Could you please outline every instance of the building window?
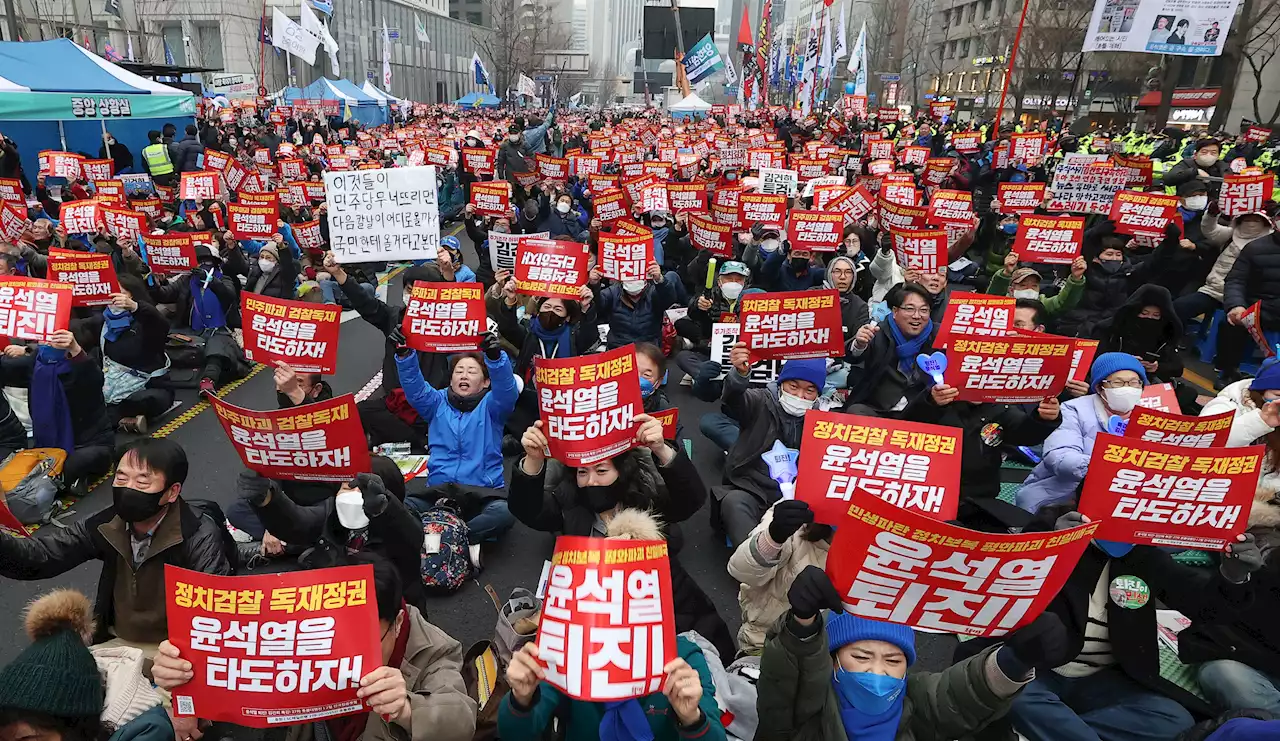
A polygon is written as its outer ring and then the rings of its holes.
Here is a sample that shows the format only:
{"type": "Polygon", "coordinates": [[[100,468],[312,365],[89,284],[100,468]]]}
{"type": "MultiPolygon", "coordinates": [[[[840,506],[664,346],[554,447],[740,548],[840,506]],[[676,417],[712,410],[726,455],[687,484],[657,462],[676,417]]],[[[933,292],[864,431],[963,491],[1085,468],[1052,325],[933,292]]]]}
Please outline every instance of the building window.
{"type": "Polygon", "coordinates": [[[954,58],[956,53],[957,43],[954,39],[948,43],[947,48],[946,59],[954,58]]]}
{"type": "Polygon", "coordinates": [[[991,13],[993,6],[993,0],[983,0],[982,5],[982,19],[987,20],[991,13]]]}
{"type": "Polygon", "coordinates": [[[481,25],[483,17],[481,12],[475,12],[467,11],[466,16],[467,22],[476,25],[481,25]]]}
{"type": "Polygon", "coordinates": [[[943,11],[942,18],[942,26],[943,30],[948,29],[950,25],[951,15],[950,9],[943,11]]]}
{"type": "Polygon", "coordinates": [[[936,45],[935,55],[938,60],[945,58],[945,44],[940,43],[936,45]]]}
{"type": "Polygon", "coordinates": [[[969,23],[972,23],[975,19],[978,3],[974,2],[968,6],[968,14],[967,18],[969,23]]]}
{"type": "Polygon", "coordinates": [[[969,56],[970,39],[966,38],[959,41],[959,56],[962,58],[969,56]]]}

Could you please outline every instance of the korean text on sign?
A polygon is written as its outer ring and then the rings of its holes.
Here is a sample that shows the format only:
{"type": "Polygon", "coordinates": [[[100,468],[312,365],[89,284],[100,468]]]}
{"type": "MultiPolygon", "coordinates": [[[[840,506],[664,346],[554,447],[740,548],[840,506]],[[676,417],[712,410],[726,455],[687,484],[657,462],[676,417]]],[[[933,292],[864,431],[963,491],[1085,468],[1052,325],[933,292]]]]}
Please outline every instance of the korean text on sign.
{"type": "MultiPolygon", "coordinates": [[[[946,264],[948,238],[946,230],[930,229],[903,229],[892,231],[891,238],[898,262],[908,270],[917,270],[928,273],[937,271],[941,265],[946,264]]],[[[884,203],[886,209],[892,204],[884,203]]]]}
{"type": "Polygon", "coordinates": [[[72,305],[77,307],[102,306],[110,303],[110,294],[121,292],[115,269],[110,254],[80,252],[51,248],[49,256],[47,274],[50,279],[62,283],[74,285],[74,296],[72,305]]]}
{"type": "Polygon", "coordinates": [[[195,243],[205,244],[213,241],[209,233],[174,232],[165,234],[147,234],[143,236],[147,262],[153,272],[159,275],[169,275],[189,272],[197,266],[197,260],[195,254],[195,243]]]}
{"type": "Polygon", "coordinates": [[[503,270],[514,271],[520,242],[525,239],[545,239],[549,237],[549,232],[541,232],[529,234],[515,234],[490,231],[487,238],[491,265],[495,271],[503,270]]]}
{"type": "Polygon", "coordinates": [[[572,698],[592,702],[620,701],[659,692],[664,678],[664,665],[676,657],[676,640],[668,547],[664,541],[613,540],[563,535],[556,540],[537,639],[540,659],[548,665],[545,680],[572,698]]]}
{"type": "Polygon", "coordinates": [[[960,390],[959,399],[963,401],[1007,403],[1032,403],[1059,394],[1063,389],[1070,373],[1073,347],[1072,339],[1044,335],[1031,339],[1008,338],[992,339],[977,337],[952,338],[948,354],[948,366],[944,373],[945,383],[960,390]]]}
{"type": "Polygon", "coordinates": [[[1120,191],[1112,205],[1109,217],[1116,225],[1116,229],[1118,233],[1157,238],[1163,238],[1165,228],[1177,212],[1178,197],[1162,193],[1150,193],[1134,191],[1120,191]]]}
{"type": "Polygon", "coordinates": [[[793,250],[809,250],[833,252],[838,249],[843,238],[844,218],[842,214],[811,210],[791,210],[788,228],[788,237],[793,250]]]}
{"type": "Polygon", "coordinates": [[[1001,337],[1013,333],[1014,297],[956,292],[950,295],[941,327],[932,346],[939,348],[947,347],[952,338],[958,336],[970,336],[1001,337]]]}
{"type": "Polygon", "coordinates": [[[440,238],[436,166],[425,166],[324,173],[331,248],[339,260],[364,261],[433,259],[436,255],[440,238]]]}
{"type": "Polygon", "coordinates": [[[174,716],[199,718],[261,728],[321,720],[369,710],[356,695],[361,679],[382,664],[372,566],[362,565],[255,576],[214,576],[170,566],[165,567],[166,607],[170,640],[192,665],[193,679],[173,690],[174,716]]]}
{"type": "Polygon", "coordinates": [[[643,412],[634,346],[628,345],[605,353],[565,359],[537,359],[534,375],[541,417],[552,457],[571,467],[586,465],[615,456],[634,447],[634,417],[643,412]]]}
{"type": "Polygon", "coordinates": [[[603,233],[599,235],[600,251],[600,270],[605,277],[618,281],[634,281],[645,280],[648,265],[653,261],[653,237],[644,235],[626,236],[603,233]]]}
{"type": "Polygon", "coordinates": [[[1000,213],[1013,214],[1026,214],[1032,212],[1041,205],[1044,199],[1046,187],[1046,183],[1022,183],[1000,182],[997,197],[1001,206],[1000,213]]]}
{"type": "Polygon", "coordinates": [[[869,495],[938,520],[954,519],[958,509],[961,443],[960,430],[949,427],[818,411],[806,413],[796,489],[797,498],[810,504],[817,521],[842,526],[850,502],[859,503],[869,495]]]}
{"type": "Polygon", "coordinates": [[[588,278],[588,261],[587,246],[574,242],[527,238],[520,240],[515,269],[515,275],[517,292],[530,295],[579,300],[581,286],[586,285],[588,278]]]}
{"type": "Polygon", "coordinates": [[[483,286],[479,283],[433,283],[416,281],[409,291],[402,330],[410,347],[423,352],[462,352],[478,350],[480,339],[486,328],[486,311],[483,296],[483,286]]]}
{"type": "Polygon", "coordinates": [[[260,412],[236,407],[212,396],[208,399],[246,467],[269,479],[313,481],[348,481],[357,473],[369,470],[369,456],[365,434],[351,393],[330,400],[287,409],[260,412]]]}
{"type": "Polygon", "coordinates": [[[1134,409],[1124,431],[1124,437],[1186,448],[1208,448],[1225,447],[1229,438],[1235,412],[1229,411],[1209,416],[1186,416],[1158,409],[1150,409],[1139,406],[1134,409]]]}
{"type": "Polygon", "coordinates": [[[844,341],[838,294],[834,289],[756,294],[743,297],[740,310],[741,340],[747,344],[753,358],[795,358],[836,357],[844,354],[844,341]]]}
{"type": "MultiPolygon", "coordinates": [[[[712,324],[711,349],[710,359],[720,365],[721,369],[715,380],[721,380],[733,369],[729,359],[732,348],[739,338],[739,322],[718,322],[712,324]]],[[[776,380],[785,361],[779,358],[753,360],[749,367],[748,380],[751,385],[760,386],[776,380]]]]}
{"type": "Polygon", "coordinates": [[[922,629],[977,636],[1001,636],[1028,624],[1041,614],[1066,581],[1093,535],[1098,523],[1050,533],[999,535],[967,530],[891,504],[876,497],[854,498],[836,532],[827,561],[827,572],[843,600],[845,611],[862,617],[903,624],[922,629]]]}
{"type": "Polygon", "coordinates": [[[227,204],[229,228],[236,239],[265,239],[276,233],[279,216],[278,206],[251,204],[231,203],[227,204]]]}
{"type": "Polygon", "coordinates": [[[245,354],[250,361],[271,365],[283,360],[299,372],[329,374],[336,372],[341,318],[341,309],[335,305],[323,305],[307,302],[273,298],[245,291],[241,295],[241,310],[243,325],[245,354]]]}
{"type": "Polygon", "coordinates": [[[48,342],[54,332],[68,329],[74,288],[71,284],[39,279],[16,276],[0,276],[0,336],[42,342],[48,342]]]}
{"type": "Polygon", "coordinates": [[[1025,214],[1019,218],[1017,233],[1012,250],[1017,254],[1020,261],[1031,263],[1070,264],[1081,254],[1085,217],[1063,216],[1045,216],[1025,214]]]}
{"type": "Polygon", "coordinates": [[[1223,214],[1229,217],[1263,210],[1263,204],[1273,197],[1275,178],[1271,172],[1257,175],[1241,175],[1229,174],[1225,176],[1220,195],[1219,205],[1223,214]]]}
{"type": "Polygon", "coordinates": [[[1261,445],[1237,448],[1194,449],[1099,433],[1090,460],[1088,472],[1080,498],[1079,511],[1100,523],[1097,538],[1130,543],[1221,551],[1245,530],[1266,449],[1261,445]]]}
{"type": "Polygon", "coordinates": [[[508,218],[511,208],[510,198],[511,186],[508,181],[493,181],[491,182],[476,182],[471,184],[471,202],[474,206],[476,213],[486,216],[492,216],[502,218],[508,218]]]}

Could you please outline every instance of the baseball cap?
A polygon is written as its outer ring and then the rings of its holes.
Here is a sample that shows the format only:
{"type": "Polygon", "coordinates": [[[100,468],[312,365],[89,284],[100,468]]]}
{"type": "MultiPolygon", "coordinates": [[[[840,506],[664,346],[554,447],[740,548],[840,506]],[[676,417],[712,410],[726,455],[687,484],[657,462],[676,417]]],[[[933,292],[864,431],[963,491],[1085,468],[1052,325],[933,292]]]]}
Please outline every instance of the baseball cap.
{"type": "Polygon", "coordinates": [[[719,275],[735,274],[749,277],[750,273],[744,262],[733,260],[723,262],[719,270],[719,275]]]}

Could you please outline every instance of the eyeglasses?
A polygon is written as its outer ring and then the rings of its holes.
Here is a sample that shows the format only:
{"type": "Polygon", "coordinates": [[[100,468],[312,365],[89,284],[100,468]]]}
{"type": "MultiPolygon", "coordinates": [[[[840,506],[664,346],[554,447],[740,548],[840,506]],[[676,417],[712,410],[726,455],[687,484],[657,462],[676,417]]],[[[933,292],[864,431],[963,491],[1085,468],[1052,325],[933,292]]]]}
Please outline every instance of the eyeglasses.
{"type": "Polygon", "coordinates": [[[895,308],[896,311],[900,311],[908,316],[926,316],[931,312],[928,306],[912,307],[900,306],[895,308]]]}
{"type": "Polygon", "coordinates": [[[1102,381],[1099,385],[1105,388],[1116,389],[1128,387],[1131,388],[1143,388],[1144,385],[1141,379],[1135,379],[1128,381],[1102,381]]]}

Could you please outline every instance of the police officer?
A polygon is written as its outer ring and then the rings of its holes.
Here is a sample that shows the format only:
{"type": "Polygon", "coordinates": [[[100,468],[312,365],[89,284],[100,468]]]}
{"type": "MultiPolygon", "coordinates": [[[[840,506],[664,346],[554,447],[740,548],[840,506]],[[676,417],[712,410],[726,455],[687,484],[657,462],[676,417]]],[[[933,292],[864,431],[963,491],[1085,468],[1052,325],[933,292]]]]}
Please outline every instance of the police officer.
{"type": "Polygon", "coordinates": [[[148,132],[149,144],[142,153],[146,168],[155,183],[166,186],[173,186],[175,179],[175,168],[169,153],[169,149],[162,141],[161,132],[153,130],[148,132]]]}

